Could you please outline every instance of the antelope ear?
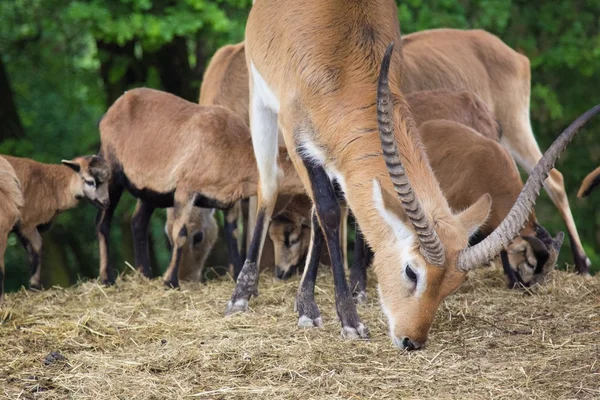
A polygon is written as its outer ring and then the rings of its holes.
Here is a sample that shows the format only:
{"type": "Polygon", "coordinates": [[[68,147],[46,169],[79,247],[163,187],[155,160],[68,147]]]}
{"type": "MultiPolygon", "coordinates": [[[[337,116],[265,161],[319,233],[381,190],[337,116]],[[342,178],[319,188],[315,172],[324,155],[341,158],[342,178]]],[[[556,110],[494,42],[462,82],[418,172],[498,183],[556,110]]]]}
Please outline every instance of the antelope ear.
{"type": "Polygon", "coordinates": [[[79,173],[81,169],[81,165],[77,162],[69,160],[61,160],[62,164],[67,166],[74,170],[75,172],[79,173]]]}
{"type": "Polygon", "coordinates": [[[465,210],[458,214],[458,217],[463,227],[467,230],[469,237],[472,235],[485,223],[489,216],[492,204],[491,194],[487,193],[480,197],[477,201],[465,210]]]}

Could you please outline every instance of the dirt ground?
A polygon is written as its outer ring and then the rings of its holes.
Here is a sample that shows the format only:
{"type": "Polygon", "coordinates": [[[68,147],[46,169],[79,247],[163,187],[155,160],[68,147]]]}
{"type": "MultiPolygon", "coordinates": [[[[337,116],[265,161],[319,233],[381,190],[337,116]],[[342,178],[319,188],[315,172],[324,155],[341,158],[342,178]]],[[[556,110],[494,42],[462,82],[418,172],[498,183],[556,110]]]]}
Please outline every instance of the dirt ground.
{"type": "Polygon", "coordinates": [[[304,330],[297,327],[293,304],[298,278],[282,283],[263,273],[259,297],[251,300],[251,312],[224,319],[224,308],[233,288],[233,281],[224,278],[204,285],[184,283],[181,290],[165,290],[157,280],[150,282],[133,273],[119,279],[116,287],[105,288],[92,281],[67,289],[54,288],[40,293],[23,291],[8,295],[0,314],[0,398],[81,399],[174,399],[178,398],[227,399],[366,399],[478,399],[482,398],[581,399],[600,398],[600,277],[585,279],[571,273],[555,272],[547,285],[528,293],[506,290],[499,270],[484,270],[475,275],[440,307],[426,349],[409,353],[392,347],[387,326],[378,303],[372,275],[368,304],[359,306],[359,313],[371,332],[370,340],[342,340],[333,302],[333,284],[330,274],[321,274],[316,296],[326,325],[321,329],[304,330]]]}

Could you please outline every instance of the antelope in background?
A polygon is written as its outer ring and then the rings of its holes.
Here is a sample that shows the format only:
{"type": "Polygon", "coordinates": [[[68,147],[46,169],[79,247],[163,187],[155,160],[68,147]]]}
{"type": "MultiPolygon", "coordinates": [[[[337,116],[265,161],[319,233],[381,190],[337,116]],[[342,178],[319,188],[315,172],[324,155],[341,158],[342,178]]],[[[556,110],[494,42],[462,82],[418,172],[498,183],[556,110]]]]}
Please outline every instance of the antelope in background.
{"type": "Polygon", "coordinates": [[[87,199],[98,208],[103,209],[108,207],[108,181],[110,177],[110,171],[106,162],[101,156],[85,156],[77,157],[71,160],[62,160],[62,164],[45,164],[26,158],[15,157],[4,155],[4,159],[12,166],[20,184],[23,202],[19,215],[19,224],[14,227],[14,231],[27,252],[31,268],[30,283],[30,288],[41,289],[41,276],[43,243],[41,233],[49,229],[54,219],[62,212],[75,207],[81,199],[87,199]]]}
{"type": "MultiPolygon", "coordinates": [[[[527,218],[555,160],[581,125],[599,111],[600,107],[590,110],[569,127],[550,148],[535,168],[509,214],[496,230],[480,243],[468,248],[468,237],[488,218],[492,199],[486,194],[465,210],[456,214],[452,212],[431,169],[400,87],[402,76],[402,51],[392,52],[393,43],[401,44],[396,4],[390,0],[369,1],[263,0],[252,6],[246,28],[246,59],[249,71],[251,134],[260,177],[259,183],[257,223],[247,257],[226,312],[246,311],[249,298],[257,294],[258,272],[257,261],[278,192],[278,126],[295,167],[314,205],[312,243],[324,237],[332,259],[337,312],[342,324],[342,334],[349,337],[366,337],[367,329],[360,321],[346,281],[339,242],[340,213],[333,182],[339,185],[368,243],[374,251],[373,267],[378,279],[381,304],[389,322],[393,342],[400,348],[415,349],[424,345],[438,304],[464,282],[467,272],[489,262],[517,235],[527,218]]],[[[303,323],[314,325],[319,315],[312,290],[302,279],[296,303],[303,323]]],[[[303,278],[315,271],[307,267],[303,278]]]]}
{"type": "MultiPolygon", "coordinates": [[[[98,214],[97,228],[100,256],[100,278],[106,284],[114,283],[115,278],[109,262],[109,234],[113,213],[125,188],[140,201],[132,219],[135,265],[145,276],[150,277],[151,271],[147,236],[149,220],[155,208],[174,208],[174,218],[171,233],[173,248],[170,264],[162,280],[168,287],[178,287],[179,264],[184,247],[188,242],[190,234],[188,227],[194,207],[217,208],[230,208],[237,200],[256,195],[258,176],[247,125],[238,115],[221,106],[201,106],[165,92],[144,88],[129,90],[114,102],[100,122],[101,154],[105,157],[112,173],[108,186],[109,206],[98,214]]],[[[284,193],[301,193],[303,189],[284,151],[280,158],[284,193]]]]}

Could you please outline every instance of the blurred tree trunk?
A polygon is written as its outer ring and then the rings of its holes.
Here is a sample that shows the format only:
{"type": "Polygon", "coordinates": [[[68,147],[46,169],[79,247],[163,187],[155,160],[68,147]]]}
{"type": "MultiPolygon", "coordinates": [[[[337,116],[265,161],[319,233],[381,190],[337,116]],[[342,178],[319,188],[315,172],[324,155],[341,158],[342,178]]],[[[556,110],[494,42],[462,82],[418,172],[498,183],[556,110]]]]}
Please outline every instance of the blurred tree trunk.
{"type": "Polygon", "coordinates": [[[10,84],[8,74],[1,56],[0,57],[0,142],[6,139],[13,138],[22,138],[24,135],[24,131],[14,102],[13,93],[10,84]]]}
{"type": "Polygon", "coordinates": [[[153,63],[160,75],[162,89],[168,92],[176,95],[193,102],[198,102],[199,85],[204,71],[205,58],[204,50],[200,42],[196,48],[197,67],[192,70],[189,60],[187,41],[185,37],[176,37],[173,41],[160,48],[155,54],[153,58],[153,63]]]}
{"type": "Polygon", "coordinates": [[[43,234],[43,250],[42,277],[43,287],[47,289],[55,285],[63,287],[68,287],[75,283],[76,277],[74,273],[68,267],[68,261],[65,247],[63,242],[59,239],[61,235],[50,231],[43,234]]]}

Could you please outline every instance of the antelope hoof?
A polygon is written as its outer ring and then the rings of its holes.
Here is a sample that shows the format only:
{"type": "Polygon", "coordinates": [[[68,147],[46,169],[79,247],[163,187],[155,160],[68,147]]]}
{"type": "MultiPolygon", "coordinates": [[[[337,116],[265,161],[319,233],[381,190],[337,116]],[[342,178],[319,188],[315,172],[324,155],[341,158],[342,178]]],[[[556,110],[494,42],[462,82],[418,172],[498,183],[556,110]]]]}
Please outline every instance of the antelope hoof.
{"type": "Polygon", "coordinates": [[[301,315],[298,321],[298,327],[306,329],[315,328],[322,328],[323,326],[322,318],[320,316],[313,319],[305,315],[301,315]]]}
{"type": "Polygon", "coordinates": [[[42,289],[41,284],[37,282],[34,282],[30,283],[29,289],[33,291],[41,291],[42,289]]]}
{"type": "Polygon", "coordinates": [[[225,316],[230,316],[237,313],[246,312],[248,309],[248,300],[243,298],[239,299],[234,302],[231,300],[228,302],[225,313],[225,316]]]}
{"type": "Polygon", "coordinates": [[[166,287],[170,289],[177,289],[181,286],[179,286],[179,282],[177,278],[172,278],[168,280],[164,280],[163,283],[165,286],[166,287]]]}
{"type": "Polygon", "coordinates": [[[368,338],[369,334],[368,329],[364,324],[358,323],[357,327],[349,326],[343,326],[341,330],[341,334],[343,338],[348,339],[364,339],[368,338]]]}
{"type": "Polygon", "coordinates": [[[356,304],[366,304],[367,302],[367,295],[365,291],[361,291],[359,292],[354,294],[354,300],[356,304]]]}

